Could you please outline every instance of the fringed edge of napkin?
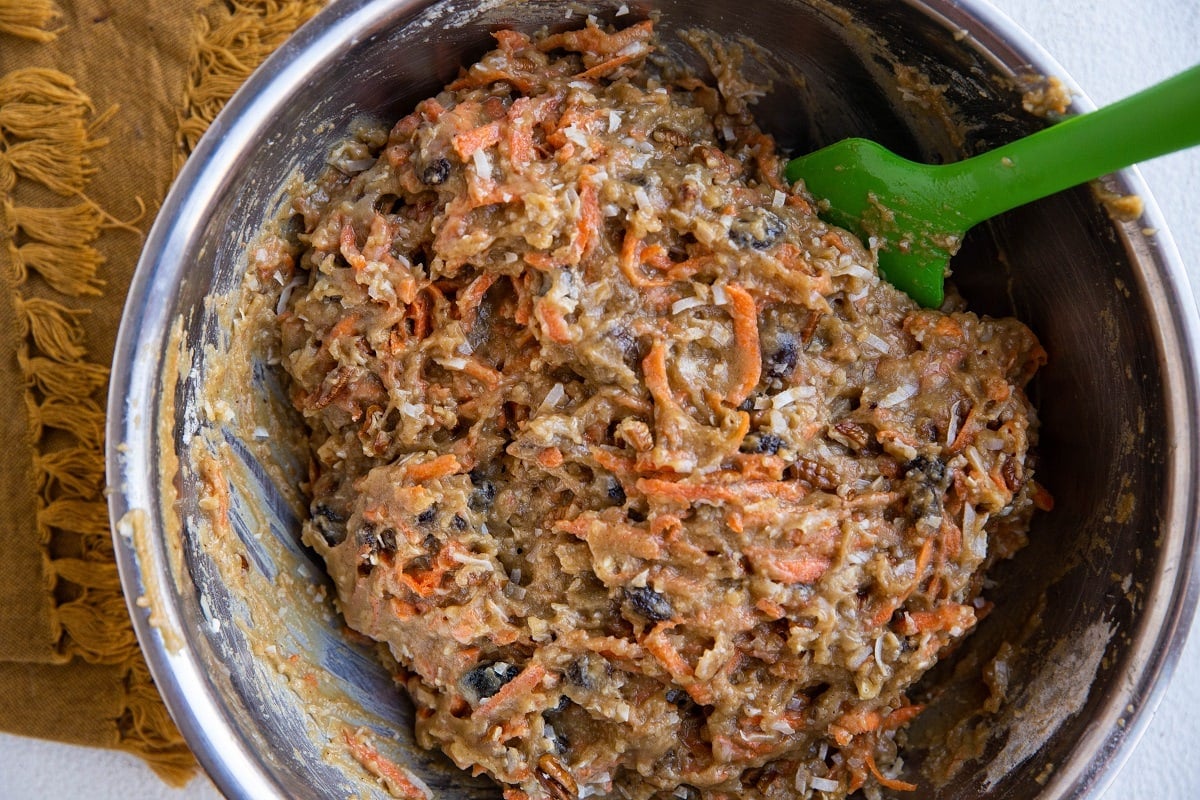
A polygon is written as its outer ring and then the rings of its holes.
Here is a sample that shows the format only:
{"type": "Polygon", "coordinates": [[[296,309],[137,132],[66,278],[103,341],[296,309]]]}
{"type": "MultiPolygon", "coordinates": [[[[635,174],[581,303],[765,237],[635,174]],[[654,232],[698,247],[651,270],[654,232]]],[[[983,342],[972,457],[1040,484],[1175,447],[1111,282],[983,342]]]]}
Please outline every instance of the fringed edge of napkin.
{"type": "Polygon", "coordinates": [[[51,0],[3,0],[0,4],[0,34],[10,34],[38,42],[49,42],[55,38],[57,31],[49,29],[59,16],[59,12],[51,0]]]}
{"type": "MultiPolygon", "coordinates": [[[[89,663],[121,665],[125,674],[125,710],[117,721],[118,747],[139,754],[164,781],[180,786],[191,777],[196,763],[162,703],[132,630],[115,563],[103,486],[105,411],[98,399],[107,383],[109,369],[91,359],[80,319],[88,310],[19,291],[15,300],[21,324],[18,361],[26,382],[25,400],[34,446],[38,496],[37,533],[45,555],[46,591],[59,637],[58,649],[63,663],[76,656],[89,663]],[[77,537],[77,558],[54,558],[57,537],[77,537]]],[[[25,288],[33,273],[66,298],[101,295],[105,282],[98,276],[105,259],[94,244],[106,228],[126,227],[86,197],[85,190],[96,169],[86,154],[108,143],[97,131],[116,109],[97,115],[89,98],[67,74],[53,69],[21,68],[0,76],[0,123],[14,140],[0,149],[0,245],[6,248],[18,288],[25,288]],[[68,200],[64,205],[17,205],[11,192],[21,180],[35,182],[68,200]]],[[[264,59],[326,4],[324,0],[225,0],[212,3],[198,18],[183,105],[179,112],[175,164],[176,172],[229,97],[264,59]]],[[[0,32],[43,43],[55,40],[59,12],[51,0],[0,0],[0,32]]]]}
{"type": "Polygon", "coordinates": [[[183,104],[178,118],[175,163],[176,173],[225,103],[259,65],[303,24],[326,5],[327,0],[230,0],[212,4],[199,17],[183,104]]]}
{"type": "MultiPolygon", "coordinates": [[[[88,663],[114,665],[123,673],[124,712],[114,721],[119,748],[139,754],[166,781],[182,785],[194,772],[195,761],[160,700],[131,627],[115,563],[105,496],[103,447],[105,420],[102,398],[110,370],[91,359],[80,319],[88,310],[26,292],[34,274],[65,299],[101,295],[104,282],[98,275],[105,258],[94,245],[105,229],[130,226],[113,219],[84,194],[96,169],[87,154],[108,144],[98,131],[117,109],[97,115],[90,99],[67,74],[51,69],[28,67],[0,74],[0,126],[5,133],[0,155],[0,239],[12,268],[20,340],[16,358],[25,380],[25,401],[33,447],[37,500],[36,533],[43,548],[47,598],[62,663],[77,657],[88,663]],[[64,198],[64,204],[19,205],[12,192],[21,181],[39,185],[64,198]]],[[[0,32],[43,43],[54,40],[58,11],[49,0],[0,0],[0,32]]]]}

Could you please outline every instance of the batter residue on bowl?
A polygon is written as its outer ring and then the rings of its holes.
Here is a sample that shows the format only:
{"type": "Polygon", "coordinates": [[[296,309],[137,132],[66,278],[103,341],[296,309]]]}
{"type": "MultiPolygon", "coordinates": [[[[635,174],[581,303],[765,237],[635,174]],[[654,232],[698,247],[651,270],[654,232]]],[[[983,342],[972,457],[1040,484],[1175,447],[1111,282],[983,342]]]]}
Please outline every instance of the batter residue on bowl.
{"type": "Polygon", "coordinates": [[[418,707],[418,741],[506,785],[506,798],[839,798],[856,790],[907,789],[893,734],[921,711],[904,692],[989,610],[980,595],[987,566],[1020,548],[1033,507],[1050,502],[1031,476],[1036,417],[1022,389],[1045,356],[1034,336],[1019,322],[922,309],[876,276],[874,256],[851,236],[818,220],[806,191],[783,183],[780,158],[747,109],[757,90],[717,62],[718,89],[694,77],[666,77],[646,61],[655,44],[650,22],[608,32],[589,22],[585,29],[537,38],[500,30],[497,48],[391,129],[347,145],[338,171],[305,186],[293,205],[303,221],[298,246],[264,246],[255,265],[264,283],[286,284],[277,322],[296,404],[313,428],[312,515],[304,535],[329,566],[348,625],[391,646],[418,707]]]}

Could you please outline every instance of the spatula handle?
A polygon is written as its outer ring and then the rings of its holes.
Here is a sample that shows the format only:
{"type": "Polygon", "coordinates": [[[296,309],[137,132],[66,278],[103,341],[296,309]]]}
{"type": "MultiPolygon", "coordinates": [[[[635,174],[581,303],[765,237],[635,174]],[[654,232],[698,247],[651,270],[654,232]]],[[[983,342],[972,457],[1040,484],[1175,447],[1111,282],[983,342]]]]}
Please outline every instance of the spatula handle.
{"type": "Polygon", "coordinates": [[[1200,144],[1200,69],[1199,65],[1120,101],[1090,113],[1072,117],[1013,143],[937,170],[944,174],[946,192],[956,197],[958,209],[974,224],[1005,211],[1106,174],[1123,167],[1200,144]]]}

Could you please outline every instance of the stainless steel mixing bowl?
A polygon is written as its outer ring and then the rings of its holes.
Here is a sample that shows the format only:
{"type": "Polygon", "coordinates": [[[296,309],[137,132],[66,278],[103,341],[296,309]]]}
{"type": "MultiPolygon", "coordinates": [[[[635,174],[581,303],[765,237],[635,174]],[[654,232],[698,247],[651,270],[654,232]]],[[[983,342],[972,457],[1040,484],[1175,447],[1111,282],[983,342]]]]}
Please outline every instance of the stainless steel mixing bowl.
{"type": "MultiPolygon", "coordinates": [[[[296,542],[304,453],[246,423],[244,415],[279,426],[293,426],[275,368],[256,361],[234,407],[214,410],[202,401],[202,387],[221,368],[230,315],[209,301],[237,293],[255,231],[279,208],[281,187],[296,169],[311,176],[357,116],[394,120],[487,48],[491,28],[579,25],[560,2],[345,0],[320,15],[268,61],[222,112],[176,182],[150,235],[126,306],[111,385],[108,468],[121,574],[136,626],[162,694],[197,755],[220,789],[231,798],[383,796],[383,789],[343,752],[342,730],[365,728],[386,755],[408,765],[442,798],[497,797],[495,789],[413,746],[410,708],[368,646],[343,633],[313,557],[296,542]],[[229,526],[213,531],[203,510],[221,502],[199,468],[210,452],[231,476],[229,526]]],[[[909,736],[909,771],[926,798],[1080,797],[1098,794],[1138,736],[1179,653],[1195,603],[1198,457],[1197,318],[1183,270],[1139,175],[1131,169],[1105,181],[1110,190],[1148,199],[1139,223],[1114,223],[1088,187],[1017,210],[972,233],[955,263],[957,284],[977,311],[1017,314],[1039,334],[1051,357],[1034,390],[1043,423],[1040,476],[1056,497],[1056,509],[1037,518],[1028,548],[996,570],[995,611],[962,649],[923,684],[930,709],[909,736]],[[1013,643],[1006,702],[998,712],[980,711],[987,694],[978,672],[1004,642],[1013,643]],[[979,727],[985,734],[979,751],[939,786],[923,774],[979,727]]],[[[752,0],[646,0],[629,4],[634,17],[656,12],[668,48],[685,50],[671,30],[695,25],[758,42],[777,78],[759,116],[787,147],[806,148],[852,134],[876,138],[916,158],[949,159],[999,144],[1046,124],[1020,107],[1028,76],[1063,73],[1048,55],[996,11],[976,0],[752,0]]],[[[592,3],[595,13],[611,20],[619,2],[592,3]]]]}

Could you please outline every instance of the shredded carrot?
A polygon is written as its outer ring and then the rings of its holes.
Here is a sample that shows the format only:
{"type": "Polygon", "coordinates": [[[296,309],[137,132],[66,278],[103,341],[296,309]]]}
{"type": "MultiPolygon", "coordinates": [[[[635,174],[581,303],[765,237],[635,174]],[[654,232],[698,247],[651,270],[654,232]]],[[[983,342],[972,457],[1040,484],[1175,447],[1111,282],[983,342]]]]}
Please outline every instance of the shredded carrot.
{"type": "Polygon", "coordinates": [[[548,447],[541,450],[536,459],[539,465],[547,469],[555,469],[562,466],[564,459],[562,452],[556,447],[548,447]]]}
{"type": "Polygon", "coordinates": [[[535,662],[525,667],[517,676],[507,683],[496,693],[479,705],[472,714],[473,717],[493,717],[522,697],[528,694],[537,688],[547,676],[547,670],[539,663],[535,662]]]}
{"type": "Polygon", "coordinates": [[[528,327],[532,317],[533,305],[532,295],[529,288],[531,277],[527,272],[519,276],[514,276],[510,278],[517,300],[514,312],[514,320],[519,326],[528,327]]]}
{"type": "Polygon", "coordinates": [[[669,675],[685,689],[695,702],[702,705],[711,704],[714,698],[710,687],[695,680],[693,670],[676,648],[663,633],[663,626],[669,623],[661,623],[644,639],[643,648],[652,655],[669,675]]]}
{"type": "Polygon", "coordinates": [[[444,454],[427,461],[411,461],[406,464],[404,470],[405,477],[414,483],[421,483],[461,472],[462,468],[457,458],[452,454],[444,454]]]}
{"type": "Polygon", "coordinates": [[[974,438],[976,433],[977,421],[977,409],[975,405],[972,405],[960,426],[955,438],[948,448],[948,452],[952,454],[956,454],[966,447],[974,438]]]}
{"type": "Polygon", "coordinates": [[[889,713],[885,718],[882,725],[883,730],[896,730],[908,724],[920,714],[926,708],[923,705],[915,704],[898,708],[889,713]]]}
{"type": "Polygon", "coordinates": [[[674,406],[678,405],[670,388],[667,372],[666,361],[667,354],[665,344],[660,340],[656,339],[642,363],[645,383],[648,390],[655,401],[663,405],[674,406]]]}
{"type": "Polygon", "coordinates": [[[1042,511],[1051,511],[1054,507],[1054,500],[1052,495],[1039,483],[1035,481],[1033,484],[1032,500],[1036,508],[1042,511]]]}
{"type": "Polygon", "coordinates": [[[751,295],[740,285],[731,283],[726,286],[737,349],[735,356],[736,372],[737,379],[727,394],[727,399],[730,405],[736,406],[742,403],[750,394],[758,383],[761,376],[761,355],[757,317],[757,308],[751,295]]]}
{"type": "Polygon", "coordinates": [[[907,612],[902,623],[899,627],[900,631],[906,635],[948,630],[957,626],[964,630],[974,625],[977,619],[973,606],[950,603],[941,606],[933,611],[919,611],[907,612]]]}
{"type": "Polygon", "coordinates": [[[516,30],[505,28],[491,32],[499,45],[499,49],[507,53],[511,53],[520,50],[529,48],[531,45],[531,40],[528,35],[516,30]]]}
{"type": "Polygon", "coordinates": [[[940,337],[960,339],[964,336],[964,332],[960,325],[950,316],[941,316],[934,326],[934,333],[940,337]]]}
{"type": "Polygon", "coordinates": [[[647,561],[662,558],[662,547],[657,537],[647,534],[646,530],[627,523],[615,523],[602,519],[594,512],[586,512],[573,520],[560,520],[553,525],[555,530],[570,533],[588,542],[594,551],[632,556],[647,561]]]}
{"type": "Polygon", "coordinates": [[[481,87],[500,82],[507,82],[523,94],[530,94],[534,87],[531,80],[508,71],[496,69],[490,69],[477,64],[449,84],[445,87],[451,91],[481,87]]]}
{"type": "Polygon", "coordinates": [[[561,344],[568,344],[572,341],[571,330],[563,315],[560,307],[556,304],[543,298],[538,300],[533,307],[534,315],[538,320],[542,329],[551,341],[561,344]]]}
{"type": "Polygon", "coordinates": [[[644,242],[636,237],[632,230],[627,230],[618,262],[619,267],[631,285],[639,288],[662,287],[671,286],[672,280],[652,280],[645,277],[640,268],[645,247],[644,242]]]}
{"type": "Polygon", "coordinates": [[[962,530],[945,514],[943,514],[940,530],[942,537],[942,554],[945,558],[954,559],[958,557],[961,551],[962,545],[962,530]]]}
{"type": "Polygon", "coordinates": [[[587,257],[594,249],[599,239],[603,219],[598,201],[598,191],[596,185],[588,178],[596,171],[591,166],[581,171],[581,183],[578,191],[579,199],[579,212],[574,240],[572,244],[572,263],[578,263],[579,259],[587,257]]]}
{"type": "Polygon", "coordinates": [[[772,189],[787,193],[789,188],[780,178],[781,170],[774,140],[769,134],[759,133],[749,141],[754,151],[755,162],[760,174],[772,189]]]}
{"type": "Polygon", "coordinates": [[[500,383],[503,378],[503,374],[473,356],[463,357],[464,364],[461,371],[490,389],[495,389],[500,383]]]}
{"type": "Polygon", "coordinates": [[[635,471],[636,464],[635,459],[622,456],[610,449],[599,447],[592,447],[589,452],[598,465],[617,476],[628,475],[635,471]]]}
{"type": "Polygon", "coordinates": [[[922,581],[932,559],[932,543],[931,539],[924,539],[916,560],[913,579],[902,593],[883,604],[870,621],[873,626],[879,626],[888,622],[894,614],[914,592],[922,581]]]}
{"type": "Polygon", "coordinates": [[[394,618],[401,621],[415,618],[419,613],[417,607],[396,597],[392,597],[389,602],[390,612],[394,618]]]}
{"type": "Polygon", "coordinates": [[[632,44],[639,42],[647,42],[653,34],[653,23],[647,20],[614,33],[608,33],[590,21],[584,29],[567,31],[546,37],[536,44],[544,52],[560,49],[578,52],[591,53],[602,56],[614,54],[632,44]]]}
{"type": "Polygon", "coordinates": [[[359,738],[359,734],[346,729],[343,732],[343,738],[352,757],[357,761],[369,772],[382,780],[393,795],[404,800],[430,800],[430,794],[417,784],[408,770],[383,757],[373,746],[359,738]]]}
{"type": "Polygon", "coordinates": [[[357,271],[364,269],[366,265],[366,260],[359,250],[357,243],[356,233],[350,220],[345,220],[340,232],[340,252],[353,269],[357,271]]]}
{"type": "Polygon", "coordinates": [[[492,122],[466,132],[457,134],[453,138],[453,146],[456,152],[465,163],[477,150],[485,149],[499,143],[501,137],[499,122],[492,122]]]}
{"type": "MultiPolygon", "coordinates": [[[[427,598],[431,596],[439,589],[446,574],[459,565],[453,556],[468,553],[465,545],[456,540],[451,540],[440,550],[433,566],[426,570],[410,573],[397,569],[397,578],[408,587],[413,593],[422,598],[427,598]]],[[[470,630],[466,639],[470,641],[470,630]]]]}
{"type": "Polygon", "coordinates": [[[353,335],[362,313],[356,310],[349,313],[344,316],[330,328],[325,338],[325,343],[330,343],[344,337],[353,335]]]}
{"type": "Polygon", "coordinates": [[[679,262],[672,262],[666,272],[667,277],[673,281],[684,281],[693,277],[696,273],[712,264],[716,257],[711,254],[704,254],[695,256],[679,262]]]}
{"type": "Polygon", "coordinates": [[[839,251],[839,253],[847,254],[851,252],[850,248],[839,234],[833,231],[829,231],[821,237],[820,241],[827,246],[831,247],[839,251]]]}
{"type": "Polygon", "coordinates": [[[507,142],[509,162],[514,170],[519,173],[532,161],[534,154],[533,150],[532,123],[530,112],[533,101],[527,97],[521,97],[514,100],[508,111],[509,123],[507,129],[508,138],[507,142]]]}
{"type": "Polygon", "coordinates": [[[857,735],[878,730],[883,721],[882,714],[873,709],[858,707],[840,716],[836,724],[843,728],[853,735],[857,735]]]}
{"type": "Polygon", "coordinates": [[[868,768],[879,784],[888,789],[896,791],[915,791],[918,787],[914,784],[898,780],[885,777],[879,770],[875,760],[873,752],[868,748],[865,753],[865,761],[868,768]]]}
{"type": "Polygon", "coordinates": [[[772,481],[750,480],[718,485],[672,481],[653,478],[638,478],[637,489],[649,497],[682,502],[734,503],[745,504],[764,500],[795,501],[802,499],[811,492],[800,481],[772,481]]]}
{"type": "Polygon", "coordinates": [[[796,208],[802,211],[803,213],[812,214],[813,210],[811,204],[801,196],[792,194],[789,194],[785,200],[785,204],[796,208]]]}
{"type": "Polygon", "coordinates": [[[788,463],[781,457],[764,453],[738,453],[734,458],[734,462],[743,478],[748,479],[778,481],[782,479],[783,473],[788,463]]]}
{"type": "Polygon", "coordinates": [[[663,538],[676,536],[683,528],[683,523],[679,516],[667,513],[656,513],[650,521],[650,531],[654,536],[663,538]]]}
{"type": "Polygon", "coordinates": [[[672,261],[667,250],[660,244],[653,244],[643,248],[640,258],[640,263],[646,264],[664,272],[672,268],[675,262],[672,261]]]}
{"type": "Polygon", "coordinates": [[[456,304],[460,319],[465,320],[468,331],[473,326],[478,309],[488,289],[494,284],[498,277],[495,273],[485,272],[474,279],[467,287],[458,298],[456,304]]]}
{"type": "Polygon", "coordinates": [[[755,602],[755,607],[759,610],[770,620],[777,620],[783,618],[787,612],[783,606],[768,598],[764,597],[755,602]]]}
{"type": "Polygon", "coordinates": [[[827,572],[832,562],[827,558],[786,549],[762,547],[747,547],[744,552],[755,571],[772,580],[785,584],[812,583],[818,580],[827,572]]]}
{"type": "Polygon", "coordinates": [[[428,98],[418,103],[414,111],[423,117],[426,121],[435,122],[445,113],[446,109],[436,98],[428,98]]]}
{"type": "Polygon", "coordinates": [[[598,64],[576,75],[575,78],[580,79],[595,79],[606,76],[620,67],[630,62],[639,57],[639,54],[630,54],[620,55],[598,64]]]}

